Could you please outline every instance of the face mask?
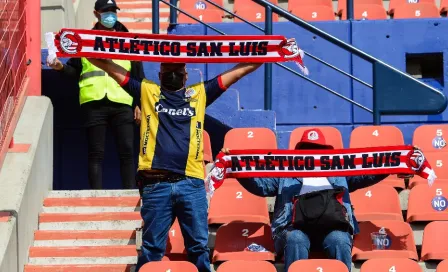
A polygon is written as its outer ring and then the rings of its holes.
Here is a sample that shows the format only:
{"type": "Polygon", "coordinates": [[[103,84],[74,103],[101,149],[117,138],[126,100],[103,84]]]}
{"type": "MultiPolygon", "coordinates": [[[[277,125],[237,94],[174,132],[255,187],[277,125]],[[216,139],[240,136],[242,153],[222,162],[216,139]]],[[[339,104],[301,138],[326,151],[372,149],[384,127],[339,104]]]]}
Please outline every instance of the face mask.
{"type": "Polygon", "coordinates": [[[105,13],[101,13],[101,21],[100,21],[103,26],[107,28],[113,28],[113,27],[117,21],[117,14],[113,12],[103,12],[105,13]]]}
{"type": "Polygon", "coordinates": [[[161,79],[161,85],[163,89],[170,91],[175,91],[179,90],[184,87],[184,76],[186,76],[182,73],[176,72],[166,72],[162,74],[161,79]]]}

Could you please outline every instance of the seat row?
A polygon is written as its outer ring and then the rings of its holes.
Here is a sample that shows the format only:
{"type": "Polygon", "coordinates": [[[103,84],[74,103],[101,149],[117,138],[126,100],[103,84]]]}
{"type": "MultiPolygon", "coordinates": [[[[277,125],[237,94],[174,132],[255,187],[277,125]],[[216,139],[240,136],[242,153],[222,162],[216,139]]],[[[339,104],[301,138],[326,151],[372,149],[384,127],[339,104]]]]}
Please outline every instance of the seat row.
{"type": "MultiPolygon", "coordinates": [[[[448,149],[445,149],[446,143],[444,136],[448,134],[448,125],[441,124],[439,125],[422,125],[415,130],[413,136],[413,145],[417,146],[422,150],[438,176],[438,183],[448,183],[448,149]]],[[[351,134],[349,148],[405,145],[403,134],[398,127],[385,125],[386,126],[361,126],[354,129],[351,134]]],[[[235,128],[226,133],[224,141],[224,147],[232,149],[277,149],[277,141],[275,133],[271,130],[266,128],[235,128]]],[[[341,134],[339,130],[330,126],[317,127],[321,130],[325,137],[327,143],[332,145],[335,149],[344,148],[341,134]]],[[[299,127],[292,131],[290,136],[288,149],[293,149],[298,141],[300,140],[304,131],[314,127],[299,127]]],[[[402,189],[406,188],[405,181],[396,177],[395,175],[391,175],[381,183],[388,184],[396,188],[402,189]]],[[[204,159],[207,163],[213,160],[212,155],[209,135],[205,132],[204,137],[204,159]]],[[[410,180],[409,188],[427,181],[419,177],[415,177],[410,180]]]]}
{"type": "MultiPolygon", "coordinates": [[[[446,13],[448,5],[448,0],[442,0],[439,10],[434,0],[409,1],[401,0],[390,0],[390,4],[387,10],[384,8],[382,0],[359,0],[354,2],[354,16],[356,20],[365,19],[387,19],[387,15],[394,19],[417,18],[436,18],[446,13]]],[[[335,15],[344,21],[346,18],[346,0],[338,0],[337,10],[334,13],[332,0],[288,0],[288,11],[297,16],[309,21],[322,21],[335,20],[335,15]]],[[[198,19],[205,22],[214,23],[222,22],[222,18],[234,18],[215,6],[203,0],[181,0],[179,8],[198,19]]],[[[250,0],[235,0],[234,3],[233,13],[251,22],[264,22],[265,19],[264,8],[250,0]]],[[[196,23],[196,21],[180,12],[179,17],[179,23],[196,23]]],[[[223,0],[212,1],[220,6],[223,6],[223,0]]],[[[278,16],[274,14],[273,19],[274,22],[278,21],[278,16]]],[[[272,3],[278,5],[278,0],[271,0],[272,3]]],[[[242,22],[236,16],[234,22],[242,22]]]]}
{"type": "MultiPolygon", "coordinates": [[[[365,262],[361,267],[360,272],[386,272],[395,271],[418,272],[422,272],[423,271],[419,264],[414,261],[407,259],[401,259],[386,258],[382,259],[372,259],[365,262]]],[[[348,270],[343,263],[337,260],[319,259],[310,259],[308,260],[300,260],[293,263],[288,270],[291,272],[315,271],[348,272],[348,270]]],[[[262,272],[277,272],[277,271],[274,265],[265,261],[256,261],[235,260],[225,262],[217,268],[217,272],[253,271],[262,272]]],[[[151,262],[142,267],[141,272],[160,272],[171,271],[198,272],[197,268],[191,263],[183,261],[170,261],[166,262],[151,262]]],[[[442,261],[437,267],[437,272],[448,272],[448,261],[442,261]]]]}
{"type": "MultiPolygon", "coordinates": [[[[448,221],[438,221],[429,223],[424,229],[421,256],[418,255],[413,232],[409,223],[393,220],[373,220],[359,223],[360,232],[354,236],[354,243],[352,253],[353,262],[384,258],[411,259],[417,261],[438,261],[448,259],[448,221]],[[373,250],[372,241],[371,233],[384,233],[384,238],[380,238],[375,242],[384,246],[385,250],[373,250]]],[[[282,260],[275,253],[270,224],[261,223],[252,223],[235,221],[220,226],[217,230],[213,253],[212,262],[216,264],[227,261],[236,260],[267,261],[273,262],[282,260]],[[258,245],[258,251],[248,251],[249,246],[258,245]]],[[[177,219],[169,231],[169,238],[167,244],[166,256],[165,260],[187,260],[183,239],[177,219]]],[[[323,258],[322,252],[312,252],[309,258],[323,258]]]]}

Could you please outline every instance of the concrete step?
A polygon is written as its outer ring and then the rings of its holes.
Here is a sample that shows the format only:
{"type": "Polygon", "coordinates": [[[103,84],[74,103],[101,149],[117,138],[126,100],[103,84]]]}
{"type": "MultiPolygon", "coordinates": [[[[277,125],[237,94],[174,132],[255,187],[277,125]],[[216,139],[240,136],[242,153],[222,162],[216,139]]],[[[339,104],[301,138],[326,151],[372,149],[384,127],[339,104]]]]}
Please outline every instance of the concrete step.
{"type": "Polygon", "coordinates": [[[134,230],[142,225],[142,220],[139,212],[107,212],[103,213],[41,213],[39,217],[39,230],[134,230]]]}
{"type": "Polygon", "coordinates": [[[51,191],[47,197],[48,198],[76,198],[99,197],[118,197],[139,196],[139,194],[138,190],[90,190],[68,191],[58,191],[54,190],[56,191],[51,191]]]}
{"type": "Polygon", "coordinates": [[[121,246],[92,246],[70,247],[31,247],[29,253],[29,264],[42,265],[69,264],[74,265],[83,264],[81,265],[94,264],[122,264],[126,265],[131,264],[136,264],[137,260],[137,253],[135,245],[123,245],[121,246]]]}
{"type": "Polygon", "coordinates": [[[135,272],[135,265],[117,264],[115,265],[26,265],[24,271],[25,272],[93,272],[135,272]]]}
{"type": "Polygon", "coordinates": [[[126,245],[136,245],[136,234],[135,230],[101,230],[79,231],[76,230],[72,231],[46,231],[40,230],[35,232],[34,239],[34,247],[55,247],[78,246],[103,246],[126,245]]]}

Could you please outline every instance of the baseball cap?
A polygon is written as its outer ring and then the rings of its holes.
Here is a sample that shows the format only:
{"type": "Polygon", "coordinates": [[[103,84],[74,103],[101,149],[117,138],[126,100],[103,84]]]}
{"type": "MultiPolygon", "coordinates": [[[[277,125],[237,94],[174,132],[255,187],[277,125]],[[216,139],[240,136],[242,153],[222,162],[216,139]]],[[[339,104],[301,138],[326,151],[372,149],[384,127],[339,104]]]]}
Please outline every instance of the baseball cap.
{"type": "Polygon", "coordinates": [[[115,8],[119,10],[121,9],[116,5],[116,0],[97,0],[95,3],[95,10],[97,11],[101,11],[110,8],[115,8]]]}
{"type": "Polygon", "coordinates": [[[304,146],[315,146],[318,148],[330,149],[334,149],[335,148],[331,145],[327,145],[326,142],[325,137],[321,130],[316,128],[314,129],[305,130],[300,141],[296,145],[295,149],[300,149],[304,146]]]}

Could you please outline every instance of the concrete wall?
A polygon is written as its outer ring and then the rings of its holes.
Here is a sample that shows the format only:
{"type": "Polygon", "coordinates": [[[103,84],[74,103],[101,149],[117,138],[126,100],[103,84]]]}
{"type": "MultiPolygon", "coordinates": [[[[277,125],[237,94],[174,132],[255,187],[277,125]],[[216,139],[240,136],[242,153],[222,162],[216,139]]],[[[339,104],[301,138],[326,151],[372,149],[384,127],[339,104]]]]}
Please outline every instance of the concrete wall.
{"type": "Polygon", "coordinates": [[[42,32],[41,39],[41,47],[46,48],[44,37],[46,32],[56,32],[63,28],[75,28],[75,14],[73,2],[72,0],[41,0],[41,28],[42,32]]]}
{"type": "MultiPolygon", "coordinates": [[[[27,153],[17,153],[9,152],[0,171],[0,212],[9,211],[15,218],[16,222],[11,235],[17,236],[17,254],[13,254],[9,251],[0,264],[1,272],[21,272],[28,258],[28,251],[33,239],[34,232],[38,225],[38,215],[41,209],[43,201],[47,194],[52,189],[53,179],[53,107],[50,100],[46,97],[28,97],[25,104],[16,129],[14,133],[14,140],[16,144],[31,144],[27,153]],[[16,269],[11,269],[12,259],[14,255],[17,255],[16,269]],[[4,266],[9,268],[4,270],[4,266]]],[[[0,236],[0,250],[8,245],[14,237],[6,237],[0,236]]],[[[0,232],[3,236],[3,228],[0,222],[0,232]]],[[[4,228],[10,230],[11,225],[4,228]]]]}
{"type": "Polygon", "coordinates": [[[94,15],[93,16],[94,5],[96,1],[97,0],[80,0],[78,3],[76,11],[75,19],[76,23],[76,28],[85,29],[91,29],[96,21],[96,19],[94,15]]]}
{"type": "Polygon", "coordinates": [[[18,259],[17,255],[18,251],[17,236],[17,219],[13,216],[9,216],[8,220],[5,222],[0,222],[0,272],[13,272],[18,271],[18,259]]]}

